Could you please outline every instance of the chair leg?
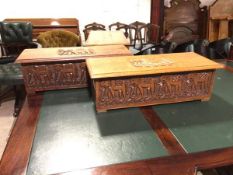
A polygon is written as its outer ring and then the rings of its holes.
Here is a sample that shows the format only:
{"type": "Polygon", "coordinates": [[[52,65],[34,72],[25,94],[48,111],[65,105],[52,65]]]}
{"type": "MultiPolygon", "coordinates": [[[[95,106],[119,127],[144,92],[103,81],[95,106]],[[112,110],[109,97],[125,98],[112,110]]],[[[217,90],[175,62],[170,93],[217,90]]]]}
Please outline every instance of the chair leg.
{"type": "Polygon", "coordinates": [[[23,85],[15,85],[14,88],[15,94],[15,98],[14,111],[13,116],[16,117],[18,116],[21,109],[23,105],[25,98],[26,92],[25,94],[25,89],[23,85]]]}

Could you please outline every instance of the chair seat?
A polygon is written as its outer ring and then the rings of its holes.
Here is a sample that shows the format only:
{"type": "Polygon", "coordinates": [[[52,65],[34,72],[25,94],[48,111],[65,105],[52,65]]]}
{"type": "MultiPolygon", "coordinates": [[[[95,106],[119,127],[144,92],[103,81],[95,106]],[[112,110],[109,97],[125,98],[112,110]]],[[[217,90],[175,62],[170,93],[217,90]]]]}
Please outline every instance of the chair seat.
{"type": "Polygon", "coordinates": [[[13,116],[17,117],[19,113],[23,104],[25,97],[25,93],[23,77],[21,69],[21,65],[16,63],[12,62],[14,59],[14,57],[2,57],[0,60],[0,106],[3,99],[7,98],[10,92],[11,92],[11,88],[6,88],[7,90],[3,92],[2,91],[2,87],[5,86],[13,86],[13,90],[15,95],[15,100],[14,111],[13,116]]]}
{"type": "Polygon", "coordinates": [[[1,84],[14,85],[21,84],[25,83],[23,81],[23,76],[21,70],[21,66],[20,64],[12,63],[7,63],[9,64],[0,65],[0,82],[1,84]]]}

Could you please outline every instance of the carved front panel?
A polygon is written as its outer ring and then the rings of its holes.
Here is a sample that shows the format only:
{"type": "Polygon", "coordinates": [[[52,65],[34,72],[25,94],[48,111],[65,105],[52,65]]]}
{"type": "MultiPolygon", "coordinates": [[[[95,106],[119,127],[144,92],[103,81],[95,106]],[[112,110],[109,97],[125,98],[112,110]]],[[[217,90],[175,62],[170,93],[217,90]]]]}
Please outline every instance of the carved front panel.
{"type": "Polygon", "coordinates": [[[131,106],[142,106],[156,104],[169,103],[185,101],[188,101],[196,99],[207,99],[210,95],[212,87],[213,79],[214,74],[212,70],[207,72],[194,72],[173,74],[155,75],[144,77],[133,77],[118,79],[103,79],[95,81],[96,95],[96,100],[97,110],[101,110],[131,106]]]}
{"type": "Polygon", "coordinates": [[[36,91],[40,91],[57,89],[76,88],[83,87],[87,87],[87,78],[86,73],[87,73],[85,61],[80,63],[69,63],[55,64],[33,65],[24,65],[23,67],[23,71],[24,79],[26,87],[28,93],[32,93],[36,91]]]}

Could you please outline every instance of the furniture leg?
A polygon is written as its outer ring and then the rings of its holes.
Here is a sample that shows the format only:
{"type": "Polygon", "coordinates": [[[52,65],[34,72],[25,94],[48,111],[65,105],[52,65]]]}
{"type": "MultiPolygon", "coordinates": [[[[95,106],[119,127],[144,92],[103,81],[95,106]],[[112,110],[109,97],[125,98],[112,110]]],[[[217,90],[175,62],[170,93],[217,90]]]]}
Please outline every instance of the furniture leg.
{"type": "Polygon", "coordinates": [[[200,100],[203,102],[205,102],[210,100],[210,97],[207,97],[200,100]]]}
{"type": "Polygon", "coordinates": [[[15,85],[14,88],[15,94],[15,98],[14,111],[13,116],[16,117],[18,116],[21,109],[23,105],[23,103],[25,99],[25,91],[23,85],[15,85]]]}

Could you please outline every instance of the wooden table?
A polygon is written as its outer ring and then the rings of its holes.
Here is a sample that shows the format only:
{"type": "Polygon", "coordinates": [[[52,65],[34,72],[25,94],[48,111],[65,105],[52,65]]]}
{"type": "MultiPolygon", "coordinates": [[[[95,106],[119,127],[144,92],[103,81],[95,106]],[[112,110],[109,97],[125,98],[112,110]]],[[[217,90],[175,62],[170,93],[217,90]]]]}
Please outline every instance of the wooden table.
{"type": "Polygon", "coordinates": [[[216,69],[222,68],[222,65],[221,65],[195,53],[186,53],[164,54],[159,55],[127,56],[123,57],[101,58],[97,60],[91,59],[86,60],[90,76],[93,81],[94,92],[97,111],[105,111],[109,109],[123,108],[141,106],[145,106],[157,104],[172,103],[187,101],[198,100],[206,101],[210,99],[214,77],[214,73],[216,69]]]}
{"type": "Polygon", "coordinates": [[[16,62],[22,64],[22,68],[24,79],[26,89],[28,94],[33,94],[37,91],[42,91],[59,89],[74,88],[80,88],[87,87],[88,83],[88,75],[87,75],[85,59],[88,58],[95,58],[109,56],[119,56],[132,55],[128,49],[124,46],[120,45],[111,45],[107,46],[78,47],[60,48],[48,48],[28,49],[24,50],[17,59],[16,62]]]}
{"type": "MultiPolygon", "coordinates": [[[[226,63],[226,70],[218,70],[213,93],[214,97],[207,102],[201,103],[195,102],[182,103],[136,108],[113,110],[106,113],[95,113],[90,100],[86,94],[75,90],[45,92],[45,94],[39,94],[27,99],[21,112],[16,122],[0,163],[0,169],[1,175],[16,174],[30,174],[30,170],[34,170],[34,174],[64,174],[93,175],[168,175],[196,175],[197,170],[202,170],[224,166],[233,165],[233,140],[231,136],[233,133],[232,129],[233,97],[232,91],[233,83],[233,65],[226,63]],[[152,134],[155,142],[159,139],[167,153],[163,152],[158,156],[153,156],[148,159],[142,159],[114,164],[90,167],[84,169],[80,168],[80,164],[85,164],[99,158],[105,158],[102,160],[107,160],[114,157],[109,156],[116,146],[121,146],[122,150],[129,152],[137,146],[132,144],[127,146],[127,141],[123,142],[128,135],[141,134],[151,131],[148,126],[153,130],[152,134]],[[112,142],[112,149],[102,154],[97,150],[86,155],[79,149],[100,148],[104,148],[109,140],[116,140],[120,137],[123,138],[117,142],[112,142]],[[78,146],[89,139],[91,144],[85,147],[78,146]],[[82,110],[76,114],[71,112],[65,113],[71,109],[77,110],[82,109],[82,110]],[[67,146],[69,149],[56,153],[62,146],[67,146]],[[92,133],[93,129],[89,124],[89,121],[99,132],[92,133]],[[95,139],[103,142],[102,146],[95,144],[95,139]],[[127,112],[135,112],[134,115],[124,116],[127,112]],[[65,161],[66,154],[71,155],[69,160],[65,161]],[[75,140],[82,135],[85,137],[80,140],[75,140]],[[40,164],[33,164],[34,161],[41,161],[40,164]],[[91,120],[88,118],[93,115],[95,117],[91,120]],[[145,122],[149,123],[146,126],[141,124],[145,122]],[[82,107],[90,109],[87,112],[82,107]],[[58,109],[58,112],[50,113],[58,109]],[[77,163],[77,159],[83,160],[77,163]],[[128,125],[130,128],[123,128],[128,125]],[[49,149],[44,149],[47,145],[49,149]],[[136,122],[133,117],[137,118],[136,122]],[[131,122],[127,119],[131,118],[131,122]]],[[[145,157],[147,151],[160,150],[156,147],[147,147],[149,142],[143,142],[139,148],[139,153],[135,152],[131,157],[135,154],[141,154],[145,157]]],[[[115,157],[124,157],[123,153],[118,153],[115,157]]],[[[135,140],[133,136],[130,140],[135,140]]]]}

